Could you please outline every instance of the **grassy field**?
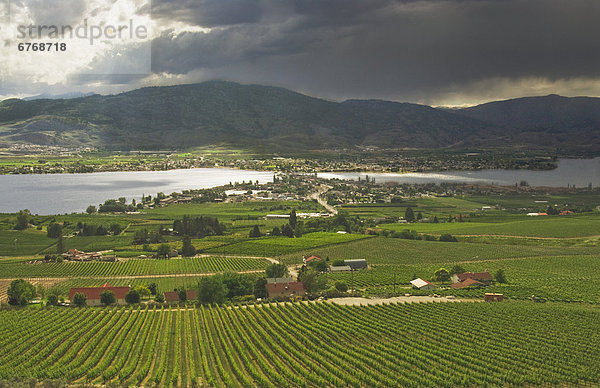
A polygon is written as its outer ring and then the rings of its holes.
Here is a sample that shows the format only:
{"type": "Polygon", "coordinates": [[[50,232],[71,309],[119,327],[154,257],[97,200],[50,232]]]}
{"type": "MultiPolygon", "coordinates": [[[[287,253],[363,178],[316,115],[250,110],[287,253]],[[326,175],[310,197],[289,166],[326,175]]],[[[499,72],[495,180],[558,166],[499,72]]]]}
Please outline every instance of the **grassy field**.
{"type": "Polygon", "coordinates": [[[257,386],[272,387],[309,385],[328,387],[401,386],[438,387],[473,386],[539,386],[594,385],[600,382],[600,351],[596,345],[600,340],[600,312],[597,308],[525,302],[504,303],[434,303],[368,306],[338,306],[324,303],[296,304],[250,308],[222,308],[206,307],[183,310],[167,308],[71,309],[17,310],[0,312],[1,343],[3,348],[0,376],[5,379],[20,378],[54,379],[60,378],[72,383],[105,384],[111,382],[126,386],[257,386]]]}

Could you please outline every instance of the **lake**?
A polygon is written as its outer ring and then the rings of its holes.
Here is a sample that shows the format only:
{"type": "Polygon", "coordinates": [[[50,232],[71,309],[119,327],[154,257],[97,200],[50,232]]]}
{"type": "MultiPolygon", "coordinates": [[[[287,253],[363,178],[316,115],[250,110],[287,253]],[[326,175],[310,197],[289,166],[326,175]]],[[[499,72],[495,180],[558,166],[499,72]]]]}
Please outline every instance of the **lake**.
{"type": "Polygon", "coordinates": [[[556,169],[540,171],[526,170],[503,170],[453,171],[413,173],[362,173],[352,172],[318,173],[319,177],[330,179],[335,178],[349,180],[365,179],[367,175],[380,183],[390,182],[416,184],[429,183],[479,183],[505,185],[513,185],[525,181],[532,186],[567,187],[567,185],[581,187],[588,186],[589,182],[595,187],[600,186],[600,158],[592,159],[565,159],[558,161],[556,169]]]}
{"type": "Polygon", "coordinates": [[[126,197],[129,203],[133,197],[137,200],[141,199],[142,194],[155,196],[159,191],[168,194],[184,190],[208,188],[228,184],[229,182],[256,181],[267,183],[273,181],[273,173],[256,171],[219,168],[197,168],[192,169],[160,171],[104,172],[80,174],[40,174],[6,175],[0,176],[0,213],[11,213],[27,208],[34,214],[43,215],[82,212],[90,205],[98,205],[108,199],[116,199],[120,197],[126,197]]]}
{"type": "MultiPolygon", "coordinates": [[[[5,213],[17,212],[22,209],[29,209],[32,213],[43,215],[82,212],[90,205],[98,205],[108,199],[127,198],[128,202],[134,198],[138,201],[143,194],[155,196],[158,191],[167,194],[184,190],[208,188],[228,184],[229,182],[256,181],[263,183],[272,182],[273,173],[248,170],[241,170],[218,168],[198,168],[180,170],[127,172],[106,172],[83,174],[52,174],[0,175],[0,212],[5,213]]],[[[375,178],[376,182],[421,183],[463,182],[470,183],[491,183],[505,185],[513,185],[523,180],[534,186],[550,186],[557,187],[571,185],[582,187],[592,183],[594,187],[600,186],[600,158],[593,159],[567,159],[559,161],[557,169],[545,171],[513,170],[452,171],[398,174],[386,173],[319,173],[318,176],[325,178],[353,179],[369,177],[375,178]]]]}

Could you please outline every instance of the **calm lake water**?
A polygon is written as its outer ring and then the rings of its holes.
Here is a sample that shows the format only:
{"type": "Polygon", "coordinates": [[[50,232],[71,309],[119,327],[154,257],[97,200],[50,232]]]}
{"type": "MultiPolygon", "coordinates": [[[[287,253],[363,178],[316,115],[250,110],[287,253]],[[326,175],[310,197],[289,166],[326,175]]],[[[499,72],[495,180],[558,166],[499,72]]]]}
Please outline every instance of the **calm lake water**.
{"type": "Polygon", "coordinates": [[[256,181],[267,183],[273,181],[273,173],[248,170],[241,170],[218,168],[198,168],[180,170],[127,172],[106,172],[83,174],[44,174],[4,175],[0,176],[0,212],[5,213],[28,209],[34,214],[49,215],[84,211],[90,205],[98,205],[108,199],[116,199],[120,197],[126,197],[129,203],[133,197],[137,200],[141,199],[142,194],[155,196],[159,191],[168,194],[184,190],[207,188],[228,184],[229,182],[256,181]]]}
{"type": "MultiPolygon", "coordinates": [[[[154,196],[158,191],[167,194],[188,189],[208,188],[235,182],[253,180],[262,183],[272,182],[273,172],[212,168],[198,168],[181,170],[138,172],[108,172],[84,174],[0,175],[0,212],[5,213],[28,209],[33,213],[43,215],[82,212],[90,205],[98,205],[108,199],[123,197],[139,200],[143,194],[154,196]]],[[[600,158],[583,160],[575,159],[560,160],[557,169],[549,171],[506,170],[455,171],[401,174],[327,173],[317,174],[324,178],[355,179],[369,177],[375,178],[376,182],[427,183],[455,182],[488,183],[512,185],[524,180],[533,186],[551,186],[558,187],[570,185],[587,186],[590,182],[595,187],[600,185],[600,158]]]]}
{"type": "Polygon", "coordinates": [[[594,159],[564,159],[557,162],[558,167],[554,170],[542,171],[520,170],[490,170],[468,171],[452,171],[398,174],[390,173],[318,173],[319,177],[330,179],[334,178],[350,180],[364,179],[367,175],[380,183],[390,182],[405,183],[440,183],[444,182],[451,183],[490,183],[502,185],[514,185],[526,180],[530,186],[566,187],[568,185],[580,187],[587,186],[590,182],[595,187],[600,186],[600,158],[594,159]]]}

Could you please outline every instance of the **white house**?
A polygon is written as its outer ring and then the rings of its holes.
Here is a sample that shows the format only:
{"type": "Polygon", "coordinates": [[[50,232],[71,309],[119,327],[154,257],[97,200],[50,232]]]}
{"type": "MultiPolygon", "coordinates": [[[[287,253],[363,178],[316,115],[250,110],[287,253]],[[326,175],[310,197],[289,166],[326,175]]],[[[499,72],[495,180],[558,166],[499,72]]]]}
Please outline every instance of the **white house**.
{"type": "Polygon", "coordinates": [[[423,279],[419,278],[418,278],[411,281],[412,286],[414,289],[425,290],[431,290],[437,288],[437,286],[423,279]]]}

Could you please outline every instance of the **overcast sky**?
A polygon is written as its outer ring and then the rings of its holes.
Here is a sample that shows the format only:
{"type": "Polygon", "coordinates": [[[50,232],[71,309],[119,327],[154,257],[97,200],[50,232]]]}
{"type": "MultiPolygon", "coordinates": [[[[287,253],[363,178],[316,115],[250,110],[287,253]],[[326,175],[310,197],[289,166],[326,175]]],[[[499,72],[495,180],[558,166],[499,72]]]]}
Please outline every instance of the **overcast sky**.
{"type": "Polygon", "coordinates": [[[600,96],[600,0],[177,0],[153,0],[151,8],[142,0],[83,1],[11,0],[0,0],[4,17],[1,31],[3,37],[0,97],[33,95],[43,93],[58,94],[72,91],[114,93],[144,86],[199,82],[216,79],[280,86],[311,95],[336,100],[355,98],[372,98],[440,105],[470,105],[492,100],[548,94],[600,96]],[[66,53],[49,53],[42,57],[17,51],[16,27],[20,24],[45,25],[81,25],[85,19],[90,24],[130,23],[148,27],[148,37],[120,40],[100,39],[91,45],[85,40],[69,39],[66,53]]]}

